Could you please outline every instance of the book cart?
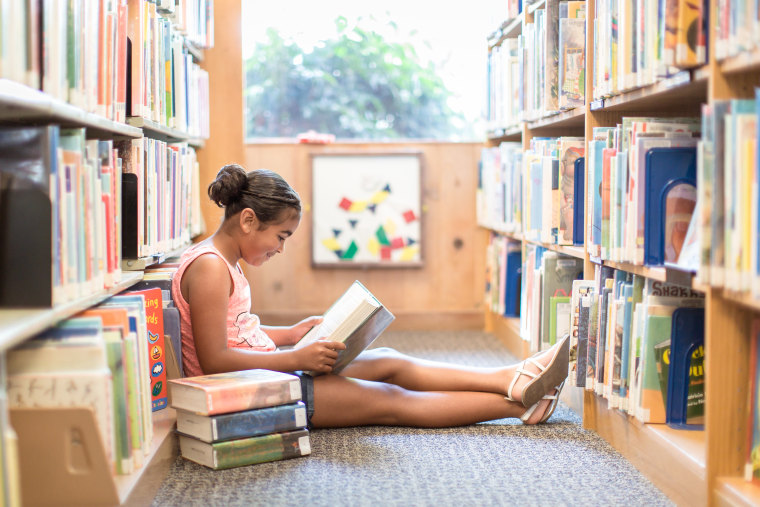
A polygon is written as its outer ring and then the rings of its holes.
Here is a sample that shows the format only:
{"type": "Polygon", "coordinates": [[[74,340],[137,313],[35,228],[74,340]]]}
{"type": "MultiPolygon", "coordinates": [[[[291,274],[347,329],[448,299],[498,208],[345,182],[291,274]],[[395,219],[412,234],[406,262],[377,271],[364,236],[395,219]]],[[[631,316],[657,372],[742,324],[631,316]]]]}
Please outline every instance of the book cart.
{"type": "MultiPolygon", "coordinates": [[[[153,435],[149,453],[132,474],[114,475],[110,470],[106,450],[99,436],[94,412],[88,408],[8,409],[6,392],[6,352],[22,342],[80,312],[94,306],[142,281],[144,269],[182,253],[189,244],[171,250],[139,258],[121,256],[121,278],[111,287],[55,305],[42,305],[38,308],[0,308],[0,439],[0,504],[95,505],[144,505],[151,502],[178,453],[177,441],[174,435],[176,412],[169,407],[152,413],[153,435]],[[18,438],[8,438],[14,431],[18,438]]],[[[45,93],[17,82],[0,78],[0,126],[49,125],[84,128],[87,138],[119,141],[146,137],[172,143],[184,142],[195,149],[203,148],[206,140],[146,119],[127,116],[126,122],[114,121],[90,112],[45,93]]],[[[50,268],[39,269],[40,274],[33,274],[35,266],[30,266],[30,281],[27,288],[32,292],[50,290],[50,268]],[[40,277],[49,279],[41,290],[36,287],[33,281],[40,277]]],[[[41,223],[29,224],[29,234],[51,237],[51,223],[49,217],[41,223]]],[[[186,38],[183,45],[195,63],[202,63],[203,53],[186,38]]],[[[36,300],[52,300],[52,294],[39,294],[36,300]]],[[[135,195],[122,194],[124,207],[135,195]]],[[[50,253],[41,256],[50,260],[50,253]]]]}
{"type": "MultiPolygon", "coordinates": [[[[678,505],[760,505],[760,486],[743,480],[747,440],[748,395],[751,383],[749,367],[750,320],[760,314],[760,302],[747,295],[734,293],[726,289],[698,284],[690,273],[662,267],[655,268],[592,258],[583,246],[565,246],[532,242],[568,256],[584,259],[584,278],[594,279],[594,266],[601,263],[655,280],[672,282],[706,294],[705,351],[705,431],[675,430],[664,424],[644,424],[621,411],[608,409],[606,400],[582,388],[565,388],[562,399],[582,416],[584,428],[594,431],[607,441],[678,505]]],[[[715,58],[715,27],[711,18],[708,65],[683,71],[649,86],[638,88],[601,100],[591,101],[593,84],[594,24],[595,0],[586,0],[586,106],[489,133],[489,147],[506,141],[521,142],[524,150],[529,149],[531,138],[538,136],[585,136],[587,144],[595,127],[614,126],[625,116],[699,116],[701,104],[717,100],[735,98],[754,98],[756,86],[760,85],[760,51],[754,49],[720,61],[715,58]]],[[[530,356],[529,344],[521,338],[519,318],[507,318],[487,310],[486,326],[519,357],[530,356]]],[[[541,0],[526,8],[516,19],[506,21],[489,39],[489,48],[499,45],[506,39],[517,37],[525,23],[532,22],[534,11],[545,4],[541,0]]],[[[507,231],[498,224],[483,224],[487,234],[497,233],[522,243],[524,252],[528,241],[521,234],[507,231]]],[[[710,16],[718,10],[718,0],[710,0],[710,16]]]]}

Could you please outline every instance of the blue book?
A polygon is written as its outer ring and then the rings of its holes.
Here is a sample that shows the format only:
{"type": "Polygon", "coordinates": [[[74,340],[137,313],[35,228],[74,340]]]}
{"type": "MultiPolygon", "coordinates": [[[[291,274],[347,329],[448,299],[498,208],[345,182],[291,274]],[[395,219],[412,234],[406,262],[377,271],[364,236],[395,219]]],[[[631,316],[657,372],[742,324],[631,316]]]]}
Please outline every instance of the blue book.
{"type": "Polygon", "coordinates": [[[593,193],[592,237],[592,241],[593,245],[600,246],[602,241],[602,198],[601,193],[603,158],[603,150],[606,143],[603,141],[589,141],[589,156],[594,158],[594,168],[593,179],[589,181],[594,185],[591,189],[593,193]]]}
{"type": "MultiPolygon", "coordinates": [[[[645,220],[644,243],[644,261],[647,266],[662,266],[666,260],[666,250],[680,250],[675,233],[670,237],[667,230],[675,212],[669,212],[668,199],[674,196],[686,185],[696,188],[696,147],[676,147],[672,148],[653,148],[647,153],[645,167],[645,220]]],[[[676,202],[675,209],[680,205],[676,202]]]]}
{"type": "Polygon", "coordinates": [[[625,400],[628,396],[631,341],[632,320],[633,308],[633,294],[634,290],[633,283],[625,285],[623,289],[624,305],[624,312],[623,335],[621,359],[621,366],[620,381],[619,396],[621,400],[625,400]]]}
{"type": "Polygon", "coordinates": [[[504,301],[505,305],[504,315],[508,317],[518,317],[520,313],[521,278],[522,272],[522,251],[520,249],[507,253],[505,266],[506,274],[505,293],[504,301]]]}
{"type": "Polygon", "coordinates": [[[182,410],[177,410],[177,431],[182,434],[190,436],[208,443],[251,437],[307,427],[306,407],[302,401],[294,403],[250,410],[208,416],[182,410]]]}
{"type": "Polygon", "coordinates": [[[580,158],[575,161],[574,183],[573,218],[573,245],[580,246],[584,244],[585,226],[584,228],[585,206],[585,158],[580,158]]]}

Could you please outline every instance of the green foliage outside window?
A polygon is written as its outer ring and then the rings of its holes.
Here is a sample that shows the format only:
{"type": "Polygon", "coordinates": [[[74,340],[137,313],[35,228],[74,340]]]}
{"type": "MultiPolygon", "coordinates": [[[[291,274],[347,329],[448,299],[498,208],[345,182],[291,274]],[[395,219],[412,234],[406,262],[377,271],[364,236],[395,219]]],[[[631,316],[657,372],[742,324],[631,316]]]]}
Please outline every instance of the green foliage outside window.
{"type": "Polygon", "coordinates": [[[452,110],[448,103],[451,93],[446,87],[433,64],[422,64],[411,42],[390,42],[375,31],[363,29],[359,26],[349,27],[344,17],[336,20],[337,36],[322,41],[314,47],[305,49],[284,38],[274,29],[267,30],[267,41],[257,43],[252,55],[244,62],[245,80],[246,138],[291,137],[310,130],[331,134],[344,139],[390,140],[407,138],[448,139],[470,134],[462,131],[465,124],[463,115],[452,110]]]}

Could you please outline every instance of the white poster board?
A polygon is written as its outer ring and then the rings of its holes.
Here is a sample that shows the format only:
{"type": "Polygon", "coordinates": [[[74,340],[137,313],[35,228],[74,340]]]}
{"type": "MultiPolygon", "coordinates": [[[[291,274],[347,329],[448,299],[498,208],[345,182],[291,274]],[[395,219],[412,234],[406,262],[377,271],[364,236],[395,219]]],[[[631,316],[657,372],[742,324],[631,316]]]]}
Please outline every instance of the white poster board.
{"type": "Polygon", "coordinates": [[[356,266],[379,267],[420,267],[422,263],[421,188],[421,157],[419,153],[385,153],[381,154],[312,154],[313,208],[312,241],[312,264],[316,267],[356,266]]]}

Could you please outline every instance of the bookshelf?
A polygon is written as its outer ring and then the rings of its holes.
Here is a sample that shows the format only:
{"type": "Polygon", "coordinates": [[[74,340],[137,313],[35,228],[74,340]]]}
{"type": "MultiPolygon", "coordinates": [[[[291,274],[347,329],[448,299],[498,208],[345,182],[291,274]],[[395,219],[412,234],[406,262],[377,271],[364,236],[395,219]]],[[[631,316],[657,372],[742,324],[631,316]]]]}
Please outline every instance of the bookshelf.
{"type": "MultiPolygon", "coordinates": [[[[532,241],[510,226],[488,223],[482,225],[488,234],[497,233],[525,245],[534,244],[567,256],[584,259],[584,278],[593,279],[595,266],[604,265],[655,280],[684,286],[705,294],[705,401],[705,431],[677,430],[661,424],[644,424],[615,409],[609,410],[605,399],[581,388],[565,388],[562,398],[582,415],[584,427],[595,432],[607,441],[679,505],[760,505],[760,486],[743,480],[743,470],[746,457],[747,405],[750,376],[749,370],[750,320],[760,315],[760,301],[745,292],[737,292],[698,281],[693,273],[669,267],[651,267],[622,262],[614,262],[592,257],[584,247],[569,247],[532,241]]],[[[584,107],[521,122],[516,126],[490,129],[488,146],[494,147],[503,142],[521,142],[524,150],[528,150],[532,138],[540,136],[584,136],[588,143],[595,127],[612,127],[624,116],[700,116],[702,104],[733,98],[754,98],[755,87],[760,85],[760,49],[750,49],[720,60],[716,56],[716,25],[711,18],[707,64],[677,72],[648,85],[632,87],[598,100],[593,100],[594,70],[587,71],[585,78],[586,102],[584,107]]],[[[529,344],[521,338],[519,320],[487,312],[486,328],[494,333],[519,357],[530,356],[529,344]]],[[[594,60],[594,15],[598,0],[586,0],[586,65],[589,70],[594,60]]],[[[523,30],[513,26],[509,36],[502,37],[488,49],[522,33],[544,3],[531,5],[518,19],[523,23],[523,30]]],[[[710,15],[718,11],[718,0],[710,0],[710,15]]]]}
{"type": "MultiPolygon", "coordinates": [[[[84,144],[92,139],[108,146],[114,162],[107,179],[87,179],[105,160],[94,141],[95,157],[82,163],[79,185],[100,191],[76,195],[76,212],[96,215],[91,202],[100,203],[110,185],[112,213],[72,228],[74,240],[94,223],[98,228],[87,251],[104,263],[113,261],[115,275],[89,270],[81,287],[63,287],[64,297],[50,297],[52,304],[14,307],[0,306],[0,505],[42,504],[93,505],[149,505],[178,452],[174,432],[176,413],[170,408],[150,413],[150,383],[148,383],[143,430],[153,438],[144,442],[145,455],[134,443],[135,471],[115,476],[100,434],[102,430],[94,410],[85,407],[9,408],[7,356],[11,348],[141,282],[146,268],[180,254],[203,229],[191,226],[201,210],[191,216],[193,177],[198,168],[194,150],[203,148],[208,137],[208,73],[200,67],[204,50],[213,47],[213,0],[160,3],[173,9],[157,10],[154,0],[122,0],[98,3],[84,15],[78,2],[21,19],[3,19],[0,58],[0,127],[76,128],[84,144]],[[128,153],[139,144],[161,149],[140,151],[137,165],[155,164],[154,180],[147,171],[128,174],[146,183],[137,187],[140,196],[154,183],[160,208],[138,200],[140,207],[164,212],[150,228],[155,237],[131,236],[123,228],[125,202],[122,183],[126,180],[128,153]],[[147,244],[151,255],[131,259],[121,256],[122,239],[147,244]],[[45,38],[52,23],[63,36],[63,41],[45,38]],[[112,237],[102,232],[114,224],[112,237]],[[96,252],[105,251],[114,245],[107,258],[96,252]],[[128,38],[133,42],[130,53],[126,52],[128,38]]],[[[43,196],[42,224],[32,219],[10,230],[21,231],[26,227],[52,244],[52,267],[43,266],[41,278],[56,272],[56,255],[64,247],[52,240],[57,210],[63,195],[52,192],[55,175],[48,166],[51,192],[41,185],[33,191],[43,196]],[[53,220],[44,214],[52,208],[53,220]]],[[[13,173],[1,175],[0,200],[5,212],[9,195],[26,184],[16,185],[13,173]]],[[[63,168],[66,146],[42,147],[54,155],[39,160],[56,160],[63,168]]],[[[54,6],[20,2],[18,9],[48,9],[54,6]]],[[[146,350],[138,366],[150,369],[146,350]]],[[[0,231],[9,226],[0,212],[0,231]]],[[[34,279],[30,278],[28,291],[35,292],[34,279]]],[[[8,136],[5,147],[19,138],[8,136]]],[[[7,269],[0,260],[0,272],[7,269]]]]}

